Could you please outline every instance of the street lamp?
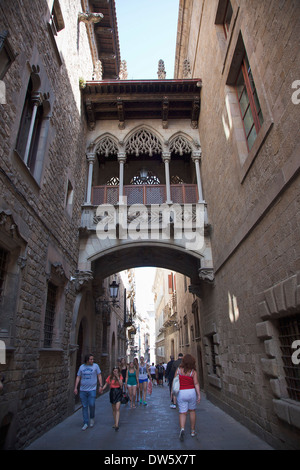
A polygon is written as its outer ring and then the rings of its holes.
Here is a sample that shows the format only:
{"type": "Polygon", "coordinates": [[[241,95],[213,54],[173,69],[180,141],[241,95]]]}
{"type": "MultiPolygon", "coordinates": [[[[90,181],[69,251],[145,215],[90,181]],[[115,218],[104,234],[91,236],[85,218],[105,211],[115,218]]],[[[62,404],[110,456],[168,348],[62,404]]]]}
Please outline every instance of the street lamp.
{"type": "Polygon", "coordinates": [[[118,285],[115,280],[109,285],[110,297],[112,298],[112,302],[114,305],[117,301],[116,300],[118,296],[119,287],[119,283],[118,285]]]}
{"type": "MultiPolygon", "coordinates": [[[[118,284],[115,279],[113,282],[109,284],[109,290],[110,298],[113,300],[106,300],[108,299],[103,300],[99,297],[96,302],[99,307],[102,305],[102,312],[105,311],[106,313],[110,313],[110,308],[109,303],[111,303],[118,306],[119,301],[117,301],[118,294],[119,290],[119,284],[118,284]]],[[[97,308],[95,313],[101,313],[101,309],[97,308]]]]}
{"type": "Polygon", "coordinates": [[[147,178],[148,174],[148,170],[147,170],[144,168],[143,167],[140,171],[140,177],[144,182],[147,178]]]}

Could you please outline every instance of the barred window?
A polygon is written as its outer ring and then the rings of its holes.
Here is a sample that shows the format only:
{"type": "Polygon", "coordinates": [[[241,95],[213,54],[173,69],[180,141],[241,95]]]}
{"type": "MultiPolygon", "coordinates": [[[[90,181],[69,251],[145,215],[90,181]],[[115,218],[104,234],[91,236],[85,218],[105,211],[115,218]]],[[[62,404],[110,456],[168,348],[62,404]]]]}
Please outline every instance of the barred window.
{"type": "Polygon", "coordinates": [[[213,374],[217,374],[216,357],[216,353],[214,343],[213,335],[212,335],[208,336],[208,338],[210,347],[211,359],[211,371],[213,374]]]}
{"type": "Polygon", "coordinates": [[[45,319],[44,328],[44,348],[50,348],[52,344],[53,333],[53,329],[55,313],[57,290],[59,288],[49,281],[48,285],[48,289],[46,307],[45,319]]]}
{"type": "Polygon", "coordinates": [[[300,368],[299,364],[295,364],[292,359],[294,351],[292,347],[293,342],[300,339],[300,314],[280,319],[279,322],[279,338],[281,346],[282,358],[284,366],[285,377],[287,385],[287,389],[289,397],[294,400],[300,401],[300,368]]]}
{"type": "Polygon", "coordinates": [[[196,338],[200,338],[201,335],[200,330],[200,324],[199,315],[198,302],[196,301],[194,301],[192,305],[192,311],[194,315],[195,332],[195,336],[196,338]]]}
{"type": "Polygon", "coordinates": [[[2,298],[3,294],[4,284],[7,270],[8,252],[2,248],[0,246],[0,299],[2,298]]]}

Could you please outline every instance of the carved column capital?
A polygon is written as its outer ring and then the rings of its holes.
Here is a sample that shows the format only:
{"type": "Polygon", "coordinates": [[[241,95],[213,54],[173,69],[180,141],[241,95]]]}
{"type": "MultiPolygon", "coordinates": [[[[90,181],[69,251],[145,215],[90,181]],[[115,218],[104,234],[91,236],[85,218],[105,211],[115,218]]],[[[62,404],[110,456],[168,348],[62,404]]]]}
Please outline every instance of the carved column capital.
{"type": "Polygon", "coordinates": [[[171,152],[169,151],[163,151],[162,154],[162,159],[165,163],[165,161],[170,161],[171,159],[171,152]]]}
{"type": "Polygon", "coordinates": [[[86,156],[88,163],[94,163],[95,161],[95,152],[87,152],[86,156]]]}
{"type": "Polygon", "coordinates": [[[192,161],[200,160],[202,155],[202,151],[201,148],[198,150],[193,150],[191,158],[192,158],[192,161]]]}
{"type": "Polygon", "coordinates": [[[126,153],[124,152],[118,152],[118,154],[117,158],[120,164],[122,161],[122,163],[126,163],[126,153]]]}

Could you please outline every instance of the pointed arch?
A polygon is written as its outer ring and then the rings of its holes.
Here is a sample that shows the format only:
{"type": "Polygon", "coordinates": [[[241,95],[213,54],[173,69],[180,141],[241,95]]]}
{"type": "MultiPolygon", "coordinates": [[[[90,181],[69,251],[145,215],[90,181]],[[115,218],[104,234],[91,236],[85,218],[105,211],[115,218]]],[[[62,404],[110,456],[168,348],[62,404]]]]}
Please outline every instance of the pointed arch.
{"type": "Polygon", "coordinates": [[[169,151],[172,153],[178,154],[181,156],[185,154],[192,153],[195,147],[195,145],[191,138],[189,136],[182,132],[178,132],[172,136],[169,140],[169,151]]]}
{"type": "Polygon", "coordinates": [[[155,154],[162,153],[163,149],[162,139],[155,130],[147,126],[143,125],[137,128],[133,129],[128,135],[125,140],[125,154],[135,154],[136,157],[138,157],[142,154],[149,154],[150,157],[155,154]]]}
{"type": "Polygon", "coordinates": [[[113,156],[117,156],[117,155],[119,151],[119,145],[120,145],[116,137],[109,133],[106,133],[98,137],[94,143],[94,149],[95,153],[100,153],[104,155],[106,157],[113,156]]]}

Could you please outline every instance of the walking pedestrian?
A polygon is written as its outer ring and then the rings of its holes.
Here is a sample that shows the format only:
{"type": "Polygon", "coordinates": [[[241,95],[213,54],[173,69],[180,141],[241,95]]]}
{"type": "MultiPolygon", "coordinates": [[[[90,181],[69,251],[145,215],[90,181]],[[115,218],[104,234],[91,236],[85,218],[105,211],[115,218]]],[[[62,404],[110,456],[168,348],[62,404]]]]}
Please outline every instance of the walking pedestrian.
{"type": "Polygon", "coordinates": [[[159,363],[157,367],[158,381],[158,385],[164,386],[163,385],[163,377],[164,379],[165,370],[162,362],[160,363],[159,363]]]}
{"type": "Polygon", "coordinates": [[[177,397],[177,401],[179,409],[179,416],[180,432],[179,437],[182,442],[184,439],[186,420],[188,411],[189,411],[191,432],[191,436],[195,437],[196,411],[196,404],[200,402],[200,388],[195,368],[196,364],[195,358],[189,354],[185,354],[179,367],[176,371],[175,376],[179,374],[180,389],[177,397]]]}
{"type": "Polygon", "coordinates": [[[170,371],[168,375],[169,379],[169,386],[171,399],[171,403],[170,408],[176,409],[176,398],[172,393],[172,386],[175,373],[182,361],[183,355],[184,354],[180,353],[178,355],[178,359],[172,363],[172,365],[170,371]]]}
{"type": "Polygon", "coordinates": [[[99,380],[99,392],[101,392],[102,382],[102,377],[100,368],[98,364],[94,363],[94,357],[91,353],[85,356],[84,363],[79,368],[75,382],[74,394],[77,395],[78,393],[78,386],[80,382],[80,399],[82,404],[83,420],[83,425],[82,430],[86,430],[90,423],[90,427],[94,427],[95,409],[95,402],[96,396],[97,380],[99,380]],[[89,413],[90,415],[90,422],[89,419],[89,413]]]}
{"type": "Polygon", "coordinates": [[[156,380],[156,368],[153,362],[152,365],[148,368],[150,369],[150,373],[152,381],[153,385],[154,383],[155,378],[156,380]]]}
{"type": "Polygon", "coordinates": [[[120,361],[120,369],[123,379],[123,385],[125,386],[126,377],[127,367],[126,361],[124,357],[122,357],[120,361]]]}
{"type": "Polygon", "coordinates": [[[110,388],[110,392],[109,396],[113,414],[115,431],[118,431],[119,429],[120,407],[123,393],[122,391],[123,385],[123,380],[121,372],[119,367],[115,366],[112,370],[111,375],[107,377],[106,382],[104,386],[101,391],[103,392],[108,385],[110,388]]]}
{"type": "Polygon", "coordinates": [[[138,381],[138,371],[135,366],[133,362],[134,361],[130,361],[128,369],[127,367],[126,378],[126,387],[127,387],[130,400],[130,408],[136,408],[135,403],[137,386],[139,382],[138,381]]]}
{"type": "Polygon", "coordinates": [[[147,404],[146,399],[147,390],[148,378],[151,380],[149,373],[148,365],[144,362],[144,357],[140,357],[139,372],[139,379],[140,399],[140,404],[148,405],[147,404]]]}
{"type": "MultiPolygon", "coordinates": [[[[135,367],[139,373],[139,365],[138,358],[134,358],[133,362],[135,367]]],[[[139,387],[139,383],[138,381],[136,392],[136,400],[138,403],[139,399],[139,396],[140,392],[139,387]]]]}
{"type": "MultiPolygon", "coordinates": [[[[170,394],[170,400],[171,398],[171,385],[173,380],[174,379],[170,380],[169,375],[171,371],[172,365],[174,361],[174,356],[171,355],[170,357],[170,361],[167,364],[166,370],[165,373],[165,380],[168,381],[169,388],[170,394]]],[[[171,402],[173,405],[172,399],[171,402]]],[[[174,378],[174,375],[173,376],[174,378]]]]}

